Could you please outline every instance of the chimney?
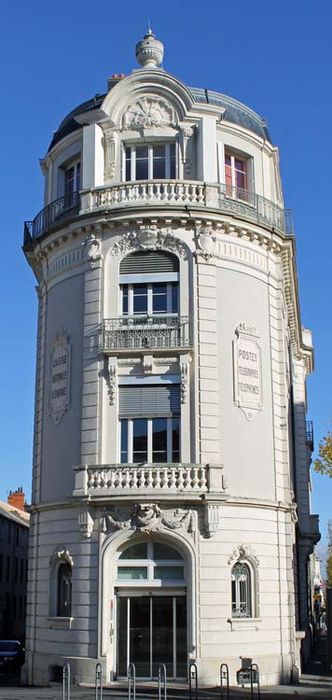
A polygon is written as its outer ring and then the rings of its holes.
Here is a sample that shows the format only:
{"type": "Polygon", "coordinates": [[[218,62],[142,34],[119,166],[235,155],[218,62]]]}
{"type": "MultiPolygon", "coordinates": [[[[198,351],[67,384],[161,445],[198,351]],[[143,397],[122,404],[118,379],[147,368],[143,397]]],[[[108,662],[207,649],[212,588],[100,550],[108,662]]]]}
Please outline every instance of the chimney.
{"type": "Polygon", "coordinates": [[[22,487],[18,487],[16,491],[14,492],[10,491],[7,500],[8,504],[15,508],[19,510],[25,511],[25,494],[22,487]]]}
{"type": "Polygon", "coordinates": [[[107,87],[109,92],[118,82],[119,82],[124,78],[127,76],[123,73],[114,73],[107,81],[107,87]]]}

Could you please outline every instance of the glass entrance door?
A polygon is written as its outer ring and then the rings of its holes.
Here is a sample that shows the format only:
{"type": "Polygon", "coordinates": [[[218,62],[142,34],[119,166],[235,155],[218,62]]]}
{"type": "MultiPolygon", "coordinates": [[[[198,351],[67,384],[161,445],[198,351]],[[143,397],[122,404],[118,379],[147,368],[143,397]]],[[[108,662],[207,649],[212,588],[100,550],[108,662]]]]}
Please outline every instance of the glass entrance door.
{"type": "Polygon", "coordinates": [[[129,663],[134,662],[136,669],[136,676],[146,678],[152,678],[157,676],[160,663],[165,663],[168,677],[175,678],[185,677],[187,663],[186,596],[154,596],[130,597],[118,596],[118,665],[117,672],[118,676],[126,676],[129,663]]]}

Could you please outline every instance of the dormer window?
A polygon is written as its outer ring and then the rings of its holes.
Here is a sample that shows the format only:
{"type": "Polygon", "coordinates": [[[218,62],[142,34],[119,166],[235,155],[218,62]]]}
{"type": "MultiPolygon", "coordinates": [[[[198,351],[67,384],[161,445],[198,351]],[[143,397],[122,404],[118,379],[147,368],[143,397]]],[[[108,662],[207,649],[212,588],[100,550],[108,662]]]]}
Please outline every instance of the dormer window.
{"type": "Polygon", "coordinates": [[[175,143],[168,143],[164,144],[154,143],[155,144],[137,145],[133,145],[125,147],[124,160],[124,179],[127,181],[168,179],[175,179],[176,175],[176,160],[175,143]]]}

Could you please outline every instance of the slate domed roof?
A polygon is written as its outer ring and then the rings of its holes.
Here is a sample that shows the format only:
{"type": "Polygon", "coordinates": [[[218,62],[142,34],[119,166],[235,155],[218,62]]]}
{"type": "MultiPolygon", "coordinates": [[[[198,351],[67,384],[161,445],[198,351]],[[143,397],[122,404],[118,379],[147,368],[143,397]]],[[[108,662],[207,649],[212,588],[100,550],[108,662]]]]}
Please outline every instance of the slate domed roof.
{"type": "MultiPolygon", "coordinates": [[[[266,122],[263,118],[247,106],[233,98],[217,92],[201,88],[191,87],[189,89],[192,95],[194,102],[216,105],[225,109],[223,120],[239,125],[251,131],[262,138],[271,141],[266,122]]],[[[97,94],[92,98],[82,103],[75,108],[63,119],[53,137],[48,150],[49,151],[63,138],[73,132],[81,128],[81,126],[74,118],[82,113],[94,110],[100,107],[107,93],[104,94],[97,94]]]]}

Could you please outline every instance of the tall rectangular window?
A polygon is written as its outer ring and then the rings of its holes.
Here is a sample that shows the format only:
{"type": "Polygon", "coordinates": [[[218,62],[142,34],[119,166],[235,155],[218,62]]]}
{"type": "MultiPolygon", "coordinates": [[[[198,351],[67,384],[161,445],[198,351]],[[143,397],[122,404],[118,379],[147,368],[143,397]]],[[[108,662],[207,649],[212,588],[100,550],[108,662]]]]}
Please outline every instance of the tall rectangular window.
{"type": "Polygon", "coordinates": [[[138,386],[119,386],[120,448],[120,458],[122,463],[172,463],[180,461],[180,392],[179,385],[152,385],[138,386]]]}
{"type": "Polygon", "coordinates": [[[155,143],[142,146],[136,145],[126,146],[124,153],[124,178],[126,181],[135,180],[152,180],[175,179],[176,175],[176,152],[175,143],[157,144],[155,143]]]}
{"type": "Polygon", "coordinates": [[[122,306],[122,315],[142,315],[177,314],[179,305],[178,296],[178,288],[179,286],[177,282],[157,282],[145,284],[140,283],[134,284],[125,284],[121,285],[122,306]]]}
{"type": "Polygon", "coordinates": [[[229,196],[241,199],[248,199],[248,159],[236,155],[228,152],[225,152],[225,170],[226,194],[229,196]]]}
{"type": "Polygon", "coordinates": [[[73,206],[76,202],[76,193],[80,190],[81,182],[81,166],[80,162],[78,162],[66,168],[64,172],[64,192],[65,206],[68,207],[73,206]]]}

